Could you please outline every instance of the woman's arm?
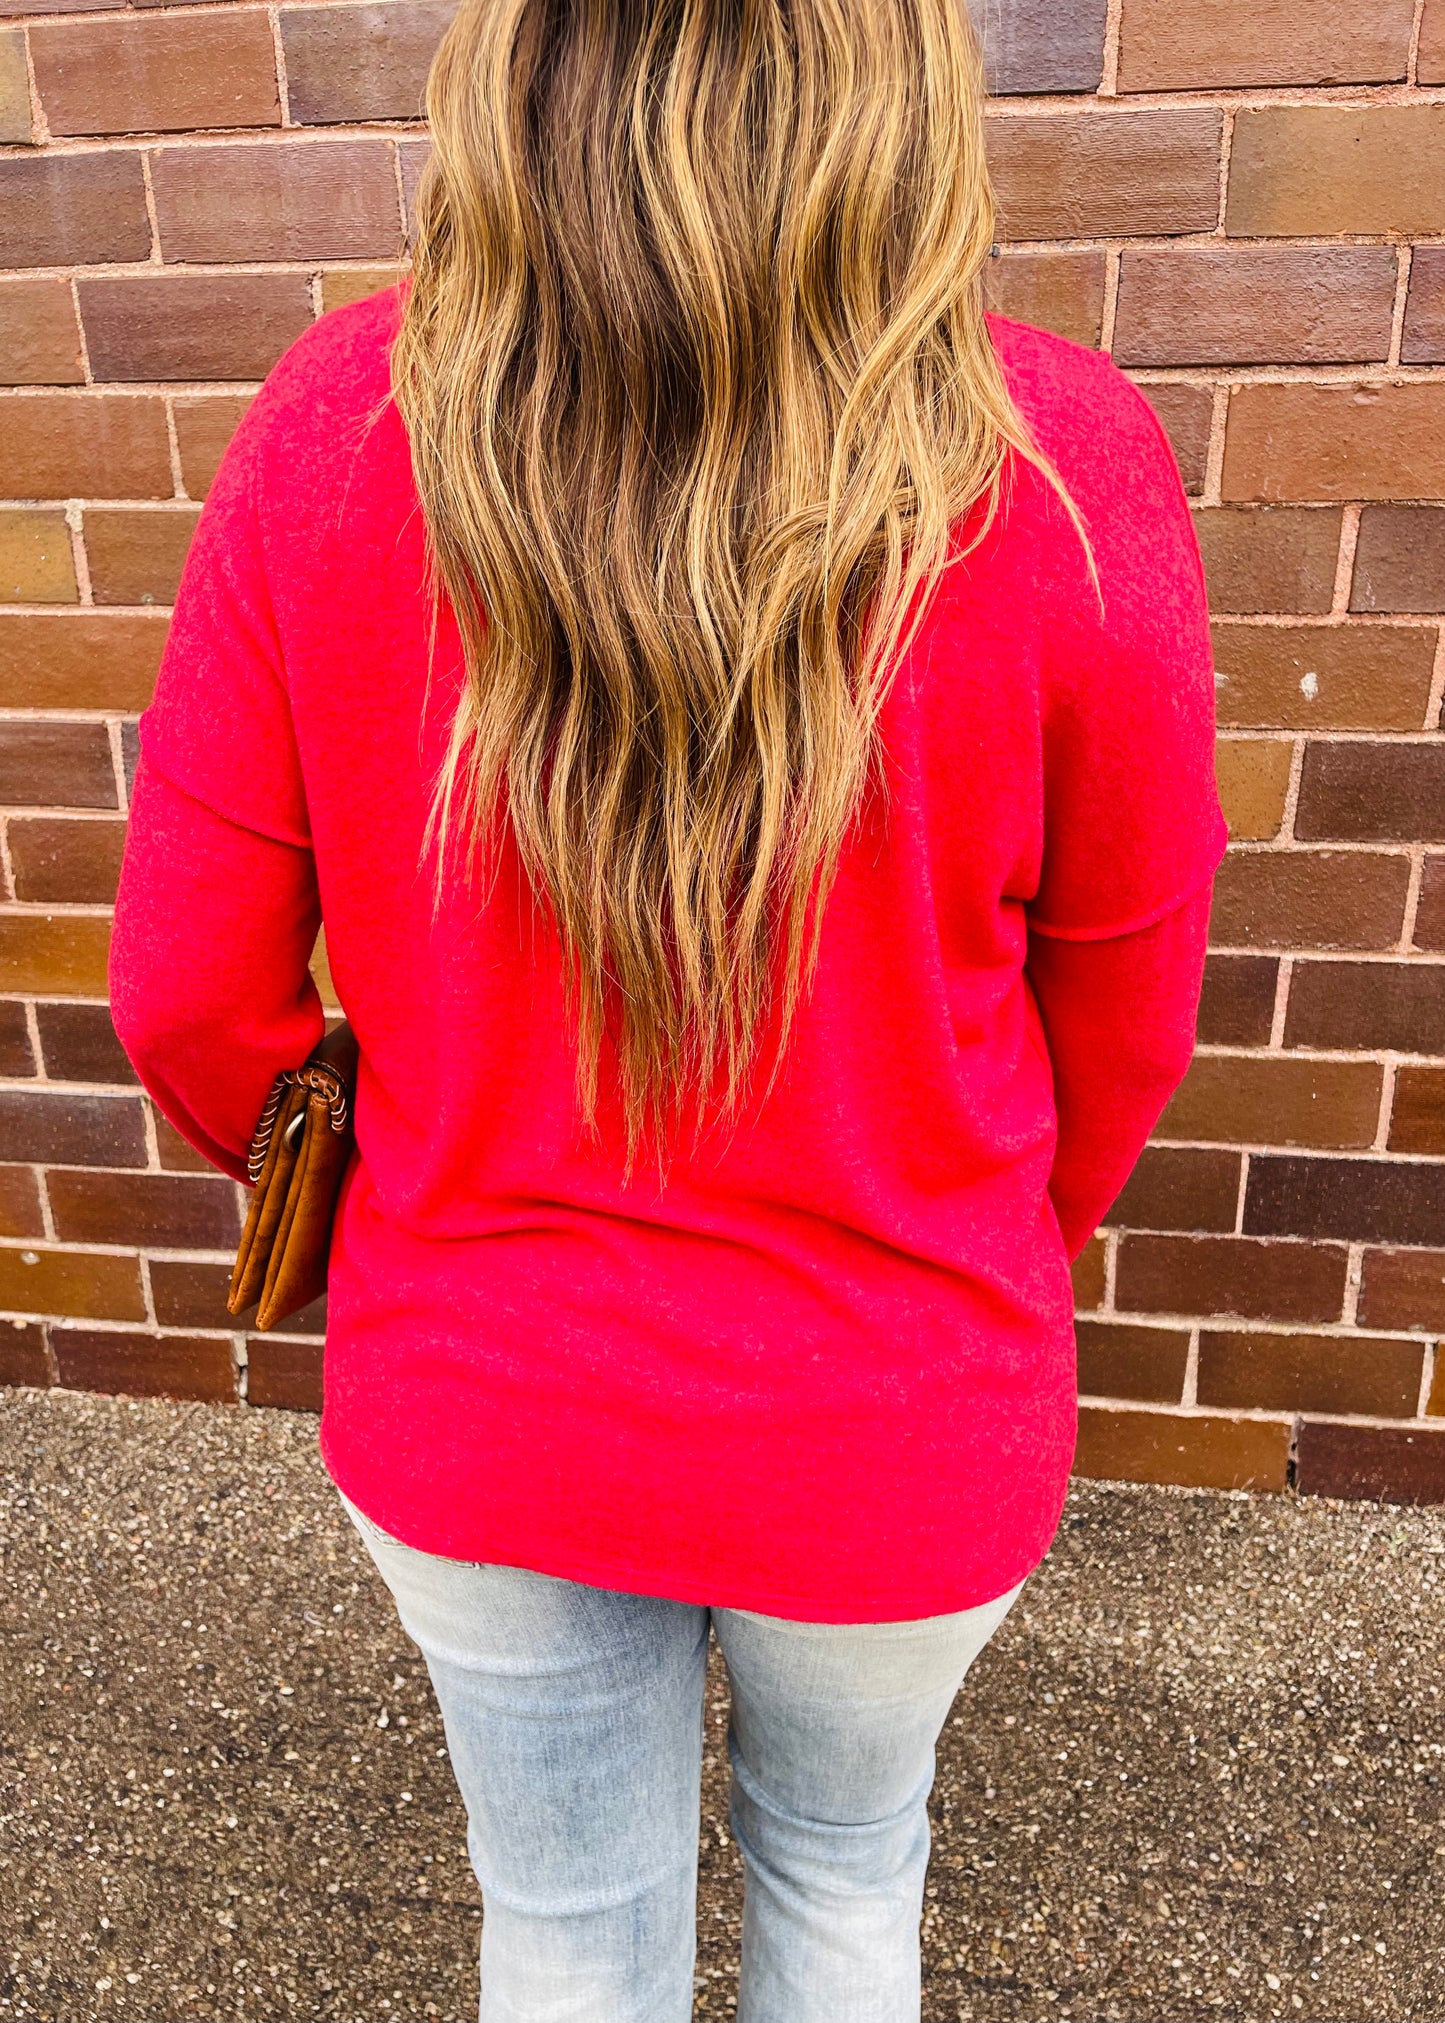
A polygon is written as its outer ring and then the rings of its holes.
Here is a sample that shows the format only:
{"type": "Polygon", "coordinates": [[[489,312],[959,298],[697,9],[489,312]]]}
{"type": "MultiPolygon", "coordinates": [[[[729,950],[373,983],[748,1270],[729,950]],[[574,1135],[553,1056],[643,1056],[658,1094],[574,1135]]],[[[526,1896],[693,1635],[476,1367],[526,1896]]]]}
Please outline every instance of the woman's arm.
{"type": "Polygon", "coordinates": [[[1077,1257],[1121,1190],[1162,1110],[1187,1071],[1192,1056],[1213,886],[1207,885],[1155,923],[1133,932],[1103,939],[1069,940],[1032,930],[1025,969],[1040,1012],[1054,1073],[1058,1136],[1049,1189],[1070,1259],[1077,1257]]]}
{"type": "Polygon", "coordinates": [[[262,1106],[277,1072],[300,1063],[325,1031],[324,1013],[308,967],[321,919],[312,852],[231,822],[178,787],[142,757],[137,776],[119,889],[110,961],[112,1014],[122,1045],[161,1111],[204,1157],[236,1179],[246,1179],[246,1153],[262,1106]]]}

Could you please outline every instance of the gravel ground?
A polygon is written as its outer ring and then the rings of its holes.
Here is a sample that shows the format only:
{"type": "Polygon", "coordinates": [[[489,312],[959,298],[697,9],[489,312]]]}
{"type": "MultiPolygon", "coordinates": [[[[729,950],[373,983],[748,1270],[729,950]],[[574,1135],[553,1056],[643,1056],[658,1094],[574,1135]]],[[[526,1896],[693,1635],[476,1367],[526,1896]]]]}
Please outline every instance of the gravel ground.
{"type": "MultiPolygon", "coordinates": [[[[0,2016],[58,2020],[474,2018],[480,1909],[427,1678],[319,1467],[312,1419],[280,1413],[0,1391],[0,2016]]],[[[973,1674],[941,1743],[925,1943],[925,2018],[1150,2023],[1205,2017],[1416,2023],[1445,2018],[1445,1623],[1445,1513],[1081,1484],[1050,1558],[973,1674]]],[[[698,2023],[733,2013],[741,1885],[720,1782],[727,1688],[715,1673],[702,1833],[698,2023]]]]}

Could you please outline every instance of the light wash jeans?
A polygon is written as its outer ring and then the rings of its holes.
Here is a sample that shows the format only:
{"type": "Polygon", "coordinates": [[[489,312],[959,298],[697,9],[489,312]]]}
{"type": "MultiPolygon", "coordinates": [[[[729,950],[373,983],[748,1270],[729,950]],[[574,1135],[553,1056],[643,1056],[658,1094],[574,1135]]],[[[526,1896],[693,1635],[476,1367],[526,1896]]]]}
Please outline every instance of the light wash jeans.
{"type": "Polygon", "coordinates": [[[919,1928],[930,1838],[927,1810],[936,1741],[961,1681],[1021,1590],[961,1613],[907,1622],[823,1625],[612,1591],[510,1567],[434,1558],[391,1539],[342,1499],[426,1662],[441,1708],[452,1764],[468,1813],[468,1850],[483,1893],[480,2023],[686,2023],[693,2013],[696,1888],[708,1633],[715,1631],[731,1678],[730,1822],[746,1868],[738,2023],[917,2023],[921,2002],[919,1928]]]}

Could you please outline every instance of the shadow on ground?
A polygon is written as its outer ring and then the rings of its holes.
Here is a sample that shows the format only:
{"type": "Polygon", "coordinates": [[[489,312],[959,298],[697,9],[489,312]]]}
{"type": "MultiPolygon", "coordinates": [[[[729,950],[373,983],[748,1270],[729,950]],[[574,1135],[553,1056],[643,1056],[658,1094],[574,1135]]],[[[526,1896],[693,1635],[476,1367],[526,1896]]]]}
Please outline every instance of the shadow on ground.
{"type": "MultiPolygon", "coordinates": [[[[306,1416],[0,1391],[0,2015],[58,2020],[473,2018],[480,1912],[429,1684],[323,1474],[306,1416]]],[[[1321,2019],[1330,2023],[1424,2023],[1445,2017],[1441,1909],[1445,1886],[1445,1514],[1087,1485],[1076,1489],[1053,1552],[970,1679],[941,1744],[926,1928],[926,2019],[1321,2019]]],[[[726,1682],[714,1676],[702,1832],[698,2019],[726,2019],[734,1999],[740,1880],[721,1787],[726,1682]]]]}

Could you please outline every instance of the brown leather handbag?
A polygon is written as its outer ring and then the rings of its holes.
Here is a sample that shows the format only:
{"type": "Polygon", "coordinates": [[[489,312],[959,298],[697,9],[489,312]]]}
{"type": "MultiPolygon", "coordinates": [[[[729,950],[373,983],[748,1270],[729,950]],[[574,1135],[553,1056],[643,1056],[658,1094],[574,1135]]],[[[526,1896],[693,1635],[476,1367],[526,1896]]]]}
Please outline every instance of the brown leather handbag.
{"type": "Polygon", "coordinates": [[[326,1291],[330,1236],[338,1196],[354,1144],[353,1103],[359,1048],[350,1026],[343,1020],[325,1036],[301,1066],[278,1075],[259,1119],[250,1150],[247,1170],[254,1189],[230,1284],[227,1310],[236,1316],[258,1301],[255,1327],[267,1332],[326,1291]]]}

